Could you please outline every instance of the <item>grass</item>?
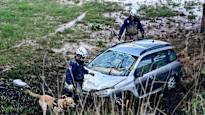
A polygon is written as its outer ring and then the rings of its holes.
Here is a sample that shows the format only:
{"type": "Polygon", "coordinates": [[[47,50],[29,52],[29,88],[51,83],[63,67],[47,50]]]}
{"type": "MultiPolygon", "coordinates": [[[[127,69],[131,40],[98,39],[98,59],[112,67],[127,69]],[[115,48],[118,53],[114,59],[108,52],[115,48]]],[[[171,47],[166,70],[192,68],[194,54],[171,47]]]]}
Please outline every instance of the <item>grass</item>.
{"type": "Polygon", "coordinates": [[[190,1],[186,3],[185,4],[184,8],[187,10],[190,10],[196,8],[194,7],[200,4],[194,1],[190,1]]]}
{"type": "MultiPolygon", "coordinates": [[[[50,56],[46,58],[46,66],[43,70],[43,58],[45,49],[45,45],[48,44],[48,40],[52,40],[49,47],[56,47],[60,45],[59,41],[78,42],[78,41],[88,37],[87,34],[79,30],[79,28],[67,29],[64,33],[51,35],[44,38],[44,36],[48,35],[49,33],[53,33],[58,26],[59,25],[74,19],[83,12],[87,11],[87,14],[83,21],[84,23],[88,23],[103,24],[111,25],[114,19],[112,18],[106,18],[102,16],[103,13],[113,11],[119,10],[119,8],[116,4],[100,3],[92,3],[94,2],[87,3],[81,6],[61,5],[57,3],[53,0],[35,0],[31,1],[23,0],[0,0],[0,66],[10,65],[15,66],[12,70],[0,75],[0,80],[5,79],[7,84],[10,86],[8,91],[1,91],[0,94],[5,93],[12,93],[5,97],[1,95],[0,98],[0,114],[43,114],[39,110],[38,102],[33,98],[29,96],[24,94],[23,95],[21,90],[20,97],[12,98],[19,95],[13,92],[17,91],[11,83],[13,79],[19,78],[29,83],[32,87],[34,92],[41,92],[42,85],[42,81],[39,76],[41,76],[43,71],[46,70],[45,74],[48,85],[54,91],[52,92],[57,92],[58,85],[60,81],[56,81],[63,76],[65,68],[64,69],[63,61],[62,57],[54,57],[51,52],[49,54],[50,56]],[[42,48],[37,49],[31,46],[24,46],[17,48],[12,49],[8,49],[15,45],[19,41],[24,39],[32,39],[37,41],[37,42],[42,48]],[[60,62],[62,67],[57,66],[60,62]],[[17,102],[20,98],[21,103],[17,102]],[[32,78],[31,75],[37,76],[32,78]],[[54,72],[58,75],[53,75],[54,72]]],[[[99,103],[98,101],[93,101],[95,106],[90,108],[83,113],[86,114],[112,114],[123,110],[116,107],[115,102],[111,102],[112,107],[108,108],[103,101],[99,103]]],[[[187,113],[194,114],[197,110],[197,114],[204,114],[204,98],[205,98],[203,90],[193,90],[192,93],[199,92],[203,92],[195,95],[190,101],[191,105],[191,110],[186,109],[187,113]]],[[[146,6],[142,9],[148,17],[161,17],[174,16],[175,14],[173,11],[165,6],[153,7],[146,6]]],[[[147,107],[149,107],[148,103],[145,98],[143,106],[139,107],[141,112],[139,113],[146,113],[147,107]]],[[[96,42],[98,47],[104,47],[105,42],[100,41],[96,42]]],[[[131,107],[127,109],[130,113],[137,108],[131,107]]],[[[194,84],[194,86],[198,87],[198,84],[194,84]]],[[[203,75],[205,72],[205,70],[203,70],[203,75]]],[[[186,99],[185,102],[189,102],[186,99]]],[[[81,109],[79,112],[83,111],[81,109]]],[[[79,114],[75,112],[71,112],[74,113],[79,114]]]]}
{"type": "Polygon", "coordinates": [[[205,66],[202,70],[202,75],[204,75],[205,77],[205,66]]]}
{"type": "MultiPolygon", "coordinates": [[[[65,42],[71,42],[75,43],[79,41],[82,41],[84,39],[89,38],[89,36],[86,32],[82,31],[83,30],[79,27],[75,27],[67,29],[62,33],[58,33],[60,34],[54,35],[56,36],[51,38],[54,39],[58,39],[59,41],[62,40],[65,42]]],[[[54,43],[56,45],[52,45],[51,47],[55,47],[59,45],[54,43]]]]}
{"type": "Polygon", "coordinates": [[[188,14],[188,19],[192,21],[196,19],[197,16],[193,14],[189,15],[188,14]]]}
{"type": "Polygon", "coordinates": [[[81,32],[77,32],[73,33],[77,36],[71,38],[71,37],[64,36],[68,33],[64,32],[62,37],[55,35],[44,38],[43,37],[48,35],[49,33],[53,33],[60,24],[65,23],[76,18],[78,16],[83,12],[87,11],[87,14],[83,21],[87,23],[110,24],[115,20],[111,18],[106,18],[102,16],[103,13],[108,12],[119,10],[119,6],[113,3],[107,3],[89,2],[81,6],[73,5],[62,5],[58,3],[54,0],[36,0],[32,1],[24,0],[18,1],[8,0],[4,0],[0,2],[0,16],[1,14],[0,21],[0,58],[1,58],[0,65],[4,65],[9,63],[14,55],[13,51],[7,51],[6,49],[11,48],[18,42],[24,39],[32,39],[38,42],[49,40],[52,37],[51,46],[55,46],[59,44],[54,43],[67,37],[72,42],[76,42],[75,38],[76,39],[80,39],[87,36],[82,36],[81,32]],[[47,40],[41,40],[45,38],[47,40]],[[4,50],[7,52],[2,52],[4,50]]]}
{"type": "Polygon", "coordinates": [[[15,65],[15,63],[23,62],[27,61],[32,58],[33,55],[30,54],[35,54],[38,52],[34,52],[32,48],[33,47],[26,46],[26,47],[11,49],[4,52],[1,52],[0,55],[1,55],[0,58],[0,65],[8,65],[6,64],[11,65],[15,65]]]}
{"type": "MultiPolygon", "coordinates": [[[[75,27],[74,29],[67,29],[64,33],[58,34],[49,34],[55,32],[55,29],[60,25],[74,19],[82,13],[87,11],[87,15],[83,21],[86,23],[92,23],[98,20],[96,23],[100,24],[105,22],[106,19],[106,24],[110,24],[112,20],[108,18],[103,17],[102,14],[106,12],[114,11],[119,7],[115,4],[93,2],[89,2],[81,6],[71,5],[62,5],[58,4],[55,0],[36,0],[32,1],[24,0],[19,1],[7,0],[2,0],[0,3],[0,66],[4,66],[11,65],[12,69],[4,74],[0,73],[1,79],[5,80],[6,85],[11,86],[5,91],[0,93],[9,93],[2,96],[0,96],[0,114],[42,114],[38,105],[37,101],[29,96],[27,96],[20,91],[15,90],[11,83],[13,79],[21,79],[29,83],[35,90],[36,88],[38,93],[42,82],[40,78],[42,74],[43,63],[43,57],[47,48],[48,44],[50,48],[55,47],[60,45],[59,41],[77,42],[77,41],[88,38],[87,34],[86,34],[75,27]],[[39,46],[23,46],[16,48],[12,47],[25,39],[30,39],[35,41],[39,46]],[[19,94],[15,94],[16,92],[20,93],[21,97],[17,98],[13,98],[19,94]],[[21,103],[16,101],[20,98],[21,103]],[[50,39],[50,44],[47,43],[50,39]],[[37,76],[32,78],[31,76],[37,76]]],[[[51,73],[57,69],[56,73],[58,76],[54,78],[56,79],[63,76],[59,71],[64,74],[65,69],[64,66],[59,68],[58,64],[62,62],[61,57],[55,56],[51,56],[53,53],[49,53],[49,58],[46,62],[51,58],[56,58],[51,61],[52,65],[44,69],[50,72],[46,72],[45,76],[49,77],[51,73]]],[[[57,80],[53,80],[53,74],[52,77],[48,78],[49,86],[45,88],[50,87],[57,92],[56,88],[57,80]]]]}
{"type": "Polygon", "coordinates": [[[100,40],[98,42],[97,40],[96,46],[101,48],[105,48],[107,46],[105,44],[107,43],[100,40]]]}
{"type": "Polygon", "coordinates": [[[164,5],[150,6],[144,5],[140,7],[140,11],[142,11],[146,17],[169,17],[176,16],[176,13],[170,8],[164,5]]]}
{"type": "Polygon", "coordinates": [[[94,23],[91,27],[91,30],[94,31],[102,30],[102,28],[100,24],[98,24],[94,23]]]}
{"type": "Polygon", "coordinates": [[[188,10],[194,9],[194,7],[192,6],[184,6],[185,9],[188,10]]]}
{"type": "Polygon", "coordinates": [[[199,95],[195,97],[191,100],[192,108],[193,109],[192,114],[196,114],[203,115],[205,114],[205,102],[204,101],[205,97],[203,97],[200,93],[199,95]]]}
{"type": "Polygon", "coordinates": [[[174,9],[174,7],[178,7],[182,4],[181,3],[174,0],[167,0],[167,5],[172,6],[174,9]]]}
{"type": "Polygon", "coordinates": [[[178,7],[182,4],[178,3],[174,2],[175,1],[172,1],[168,2],[168,5],[170,5],[174,7],[178,7]]]}
{"type": "MultiPolygon", "coordinates": [[[[88,13],[86,17],[85,16],[85,21],[92,23],[99,23],[104,24],[102,23],[106,22],[110,20],[110,18],[106,18],[102,16],[102,14],[108,12],[119,11],[121,9],[117,4],[113,3],[105,3],[97,5],[97,7],[93,7],[92,9],[87,8],[90,7],[89,5],[96,6],[96,3],[92,3],[92,4],[87,5],[89,6],[85,6],[85,9],[89,10],[88,11],[88,13]],[[107,19],[109,20],[104,20],[107,19]]],[[[111,21],[113,21],[112,19],[111,21]]]]}

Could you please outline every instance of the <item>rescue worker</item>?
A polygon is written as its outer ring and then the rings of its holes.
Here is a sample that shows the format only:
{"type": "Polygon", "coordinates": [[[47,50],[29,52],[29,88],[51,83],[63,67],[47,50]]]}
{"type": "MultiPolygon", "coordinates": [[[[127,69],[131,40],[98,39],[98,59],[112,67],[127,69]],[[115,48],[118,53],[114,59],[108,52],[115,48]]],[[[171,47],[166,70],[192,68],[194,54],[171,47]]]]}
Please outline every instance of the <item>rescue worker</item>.
{"type": "Polygon", "coordinates": [[[121,38],[123,34],[125,29],[126,29],[125,37],[125,41],[130,40],[134,40],[139,38],[137,38],[138,32],[139,29],[140,31],[143,39],[144,35],[144,30],[141,23],[137,13],[137,10],[136,9],[132,9],[130,12],[130,16],[124,20],[124,22],[121,27],[118,35],[118,40],[120,41],[121,38]]]}
{"type": "Polygon", "coordinates": [[[84,67],[84,58],[85,58],[87,54],[87,50],[83,47],[81,47],[76,50],[76,54],[74,58],[75,59],[69,60],[67,64],[68,66],[66,70],[66,77],[64,89],[64,93],[68,93],[72,94],[72,95],[75,99],[75,96],[79,95],[79,93],[80,93],[82,89],[82,85],[84,80],[84,76],[85,74],[89,74],[94,75],[93,73],[89,73],[84,67]]]}

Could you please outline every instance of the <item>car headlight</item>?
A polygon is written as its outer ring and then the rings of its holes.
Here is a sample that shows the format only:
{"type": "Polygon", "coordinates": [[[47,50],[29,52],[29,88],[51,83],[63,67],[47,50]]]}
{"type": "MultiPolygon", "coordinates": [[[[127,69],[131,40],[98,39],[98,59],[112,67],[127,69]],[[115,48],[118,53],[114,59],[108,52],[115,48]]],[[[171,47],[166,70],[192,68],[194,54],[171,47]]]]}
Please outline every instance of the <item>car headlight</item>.
{"type": "Polygon", "coordinates": [[[113,93],[114,89],[115,88],[107,88],[109,89],[105,89],[97,91],[94,93],[97,94],[99,96],[108,96],[113,93]]]}

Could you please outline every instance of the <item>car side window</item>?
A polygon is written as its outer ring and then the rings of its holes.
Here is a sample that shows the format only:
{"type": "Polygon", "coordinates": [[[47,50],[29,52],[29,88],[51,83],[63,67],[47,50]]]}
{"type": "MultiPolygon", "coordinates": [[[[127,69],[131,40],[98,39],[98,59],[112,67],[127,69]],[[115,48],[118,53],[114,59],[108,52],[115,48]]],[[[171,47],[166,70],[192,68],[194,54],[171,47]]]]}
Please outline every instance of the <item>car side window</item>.
{"type": "Polygon", "coordinates": [[[168,64],[168,58],[167,51],[161,51],[154,54],[153,62],[154,60],[153,65],[152,71],[153,70],[154,70],[163,66],[167,64],[168,64]]]}
{"type": "Polygon", "coordinates": [[[139,63],[135,72],[135,76],[137,76],[138,77],[143,75],[151,71],[152,63],[153,62],[152,59],[152,55],[147,55],[149,56],[145,56],[139,63]]]}
{"type": "Polygon", "coordinates": [[[175,51],[171,49],[172,50],[168,50],[169,62],[172,62],[176,60],[177,58],[175,51]]]}

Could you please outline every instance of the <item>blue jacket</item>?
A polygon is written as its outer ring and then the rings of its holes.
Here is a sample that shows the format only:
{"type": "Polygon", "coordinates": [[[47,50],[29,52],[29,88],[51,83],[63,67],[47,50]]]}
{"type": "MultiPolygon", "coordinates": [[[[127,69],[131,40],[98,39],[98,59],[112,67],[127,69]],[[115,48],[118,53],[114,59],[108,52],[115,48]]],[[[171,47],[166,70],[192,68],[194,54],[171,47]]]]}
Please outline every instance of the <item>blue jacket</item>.
{"type": "Polygon", "coordinates": [[[131,27],[133,23],[135,24],[137,29],[139,29],[143,34],[144,32],[144,30],[141,23],[139,18],[136,18],[133,20],[132,21],[130,15],[128,18],[124,20],[124,22],[121,27],[119,32],[119,36],[123,36],[122,35],[125,29],[127,30],[131,27]]]}
{"type": "Polygon", "coordinates": [[[78,81],[83,81],[84,79],[84,74],[88,74],[88,69],[87,71],[84,67],[84,62],[81,62],[80,64],[74,59],[68,62],[68,63],[71,67],[72,74],[71,74],[69,69],[66,70],[66,82],[69,84],[73,84],[73,79],[74,77],[75,82],[78,81]],[[73,77],[72,76],[73,73],[73,77]]]}

